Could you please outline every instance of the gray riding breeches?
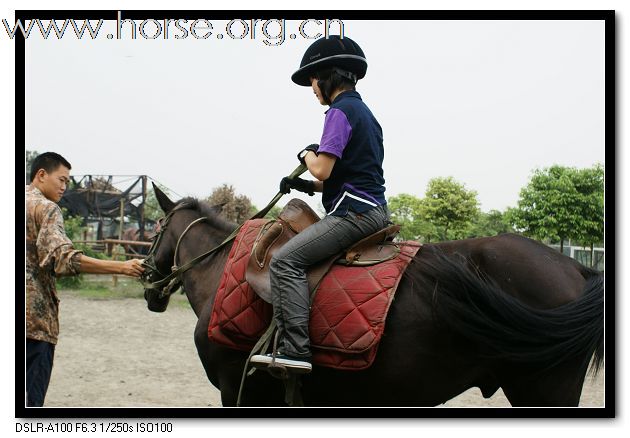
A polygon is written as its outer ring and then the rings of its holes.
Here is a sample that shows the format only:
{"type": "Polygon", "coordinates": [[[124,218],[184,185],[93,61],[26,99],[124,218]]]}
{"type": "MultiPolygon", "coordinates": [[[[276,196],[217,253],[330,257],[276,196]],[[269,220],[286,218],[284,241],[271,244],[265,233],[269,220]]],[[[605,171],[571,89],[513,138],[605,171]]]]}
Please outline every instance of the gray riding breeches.
{"type": "Polygon", "coordinates": [[[361,214],[349,211],[347,217],[327,216],[318,222],[310,226],[294,237],[274,254],[270,264],[270,273],[274,319],[277,324],[279,337],[278,350],[289,356],[306,359],[311,357],[309,334],[310,293],[305,272],[309,266],[342,252],[360,240],[387,226],[389,222],[389,213],[386,206],[379,206],[361,214]]]}

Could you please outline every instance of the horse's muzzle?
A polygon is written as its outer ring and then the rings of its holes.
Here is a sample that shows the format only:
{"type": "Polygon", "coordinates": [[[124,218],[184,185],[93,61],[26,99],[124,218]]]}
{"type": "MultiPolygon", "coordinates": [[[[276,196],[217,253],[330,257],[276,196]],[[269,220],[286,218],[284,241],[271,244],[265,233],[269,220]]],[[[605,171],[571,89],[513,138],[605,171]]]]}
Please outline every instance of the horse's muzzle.
{"type": "Polygon", "coordinates": [[[144,294],[145,301],[147,302],[148,310],[153,311],[151,312],[161,313],[165,311],[168,305],[170,296],[160,299],[159,296],[159,290],[155,289],[145,289],[144,294]]]}

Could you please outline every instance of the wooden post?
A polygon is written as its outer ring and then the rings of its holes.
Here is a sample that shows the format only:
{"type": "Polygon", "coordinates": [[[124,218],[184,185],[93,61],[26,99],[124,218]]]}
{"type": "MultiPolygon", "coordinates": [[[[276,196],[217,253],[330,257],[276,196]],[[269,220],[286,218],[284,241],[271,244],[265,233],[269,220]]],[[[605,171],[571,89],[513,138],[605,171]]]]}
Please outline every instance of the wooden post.
{"type": "Polygon", "coordinates": [[[120,219],[119,236],[119,240],[122,240],[124,221],[124,206],[125,202],[123,197],[121,197],[120,200],[120,219]]]}
{"type": "MultiPolygon", "coordinates": [[[[123,197],[121,195],[120,202],[120,217],[119,236],[119,240],[123,240],[122,239],[124,220],[124,208],[125,202],[123,197]]],[[[117,260],[118,249],[114,244],[113,256],[113,260],[117,260]]],[[[113,275],[112,280],[113,278],[113,286],[116,287],[118,282],[118,278],[117,275],[113,275]]]]}
{"type": "MultiPolygon", "coordinates": [[[[112,277],[113,285],[113,287],[117,287],[118,280],[118,276],[114,274],[112,277]]],[[[117,258],[117,251],[113,250],[112,260],[116,260],[117,258]]]]}
{"type": "Polygon", "coordinates": [[[144,242],[145,238],[145,205],[147,194],[147,176],[142,174],[142,201],[140,207],[139,235],[139,240],[144,242]]]}

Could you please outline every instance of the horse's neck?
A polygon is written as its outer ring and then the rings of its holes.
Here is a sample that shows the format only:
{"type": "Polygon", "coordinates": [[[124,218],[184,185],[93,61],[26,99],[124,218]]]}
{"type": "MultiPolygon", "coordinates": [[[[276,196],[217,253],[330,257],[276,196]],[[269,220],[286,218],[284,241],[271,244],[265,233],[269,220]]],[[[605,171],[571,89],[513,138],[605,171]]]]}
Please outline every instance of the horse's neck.
{"type": "MultiPolygon", "coordinates": [[[[232,245],[229,243],[216,253],[209,256],[187,272],[183,274],[183,287],[192,308],[198,317],[206,306],[211,306],[215,295],[232,245]]],[[[215,247],[223,241],[228,235],[211,238],[203,227],[199,227],[194,234],[190,235],[190,241],[195,243],[195,249],[184,247],[181,248],[181,256],[178,262],[182,265],[193,258],[215,247]]]]}
{"type": "MultiPolygon", "coordinates": [[[[227,247],[220,250],[216,255],[210,256],[206,263],[201,264],[196,270],[199,271],[197,277],[188,288],[185,288],[188,299],[195,313],[198,317],[204,308],[212,306],[224,269],[231,246],[227,244],[227,247]]],[[[184,285],[187,285],[185,280],[184,285]]]]}

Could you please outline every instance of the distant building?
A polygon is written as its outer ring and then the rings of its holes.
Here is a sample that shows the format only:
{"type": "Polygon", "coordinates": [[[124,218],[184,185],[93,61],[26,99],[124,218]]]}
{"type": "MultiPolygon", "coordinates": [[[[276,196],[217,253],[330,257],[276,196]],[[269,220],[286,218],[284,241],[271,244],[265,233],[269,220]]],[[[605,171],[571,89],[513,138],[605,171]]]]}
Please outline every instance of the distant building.
{"type": "Polygon", "coordinates": [[[81,216],[84,220],[83,225],[88,227],[85,239],[89,233],[92,239],[99,240],[121,236],[126,228],[135,222],[143,237],[139,240],[146,240],[154,225],[153,221],[144,217],[144,207],[147,195],[147,176],[142,175],[134,176],[90,175],[72,175],[71,183],[59,203],[60,207],[65,208],[71,216],[81,216]],[[123,189],[116,187],[123,184],[123,189]]]}
{"type": "MultiPolygon", "coordinates": [[[[591,255],[591,247],[585,247],[574,244],[569,240],[564,242],[563,253],[564,254],[576,260],[585,266],[593,268],[603,272],[605,265],[605,247],[593,247],[593,255],[591,255]],[[594,260],[594,264],[590,261],[592,256],[594,260]]],[[[553,244],[549,244],[547,245],[559,251],[560,251],[560,243],[555,243],[553,244]]]]}

